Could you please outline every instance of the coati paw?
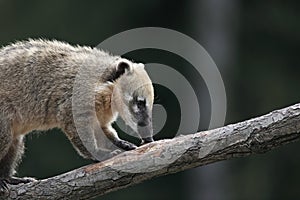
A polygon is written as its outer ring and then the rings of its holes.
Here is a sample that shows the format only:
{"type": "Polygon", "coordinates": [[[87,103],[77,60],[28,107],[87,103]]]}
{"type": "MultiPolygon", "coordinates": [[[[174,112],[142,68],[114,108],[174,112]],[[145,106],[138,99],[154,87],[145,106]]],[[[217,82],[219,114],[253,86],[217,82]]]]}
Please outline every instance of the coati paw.
{"type": "Polygon", "coordinates": [[[9,184],[12,185],[17,185],[21,183],[25,184],[28,183],[32,182],[37,181],[36,179],[29,177],[20,178],[16,177],[10,177],[8,178],[0,178],[0,196],[7,196],[9,194],[9,190],[8,186],[9,184]]]}
{"type": "Polygon", "coordinates": [[[13,185],[17,185],[22,183],[24,184],[37,181],[36,179],[29,177],[25,177],[21,178],[17,177],[9,177],[11,178],[7,178],[5,179],[7,183],[13,185]]]}
{"type": "Polygon", "coordinates": [[[127,141],[123,140],[119,140],[114,143],[117,147],[118,147],[122,149],[127,151],[136,149],[137,147],[137,146],[127,141]]]}

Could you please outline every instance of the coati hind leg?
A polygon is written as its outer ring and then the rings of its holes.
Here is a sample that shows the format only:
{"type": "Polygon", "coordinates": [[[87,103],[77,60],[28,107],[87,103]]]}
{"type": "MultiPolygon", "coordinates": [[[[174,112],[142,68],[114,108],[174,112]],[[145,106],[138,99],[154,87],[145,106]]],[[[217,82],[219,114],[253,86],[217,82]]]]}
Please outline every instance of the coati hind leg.
{"type": "Polygon", "coordinates": [[[20,136],[18,138],[12,139],[11,143],[8,145],[10,145],[5,155],[1,158],[0,163],[0,192],[3,191],[7,190],[7,184],[10,184],[15,185],[21,183],[26,183],[34,181],[36,179],[30,178],[23,178],[13,177],[14,173],[15,175],[15,170],[21,160],[21,158],[24,152],[24,143],[23,138],[24,137],[20,136]]]}
{"type": "Polygon", "coordinates": [[[4,178],[7,178],[11,172],[11,166],[10,164],[6,164],[6,162],[8,155],[9,150],[13,140],[13,138],[12,134],[10,130],[9,123],[6,119],[1,116],[0,117],[0,162],[0,194],[8,189],[7,186],[6,182],[4,178]]]}

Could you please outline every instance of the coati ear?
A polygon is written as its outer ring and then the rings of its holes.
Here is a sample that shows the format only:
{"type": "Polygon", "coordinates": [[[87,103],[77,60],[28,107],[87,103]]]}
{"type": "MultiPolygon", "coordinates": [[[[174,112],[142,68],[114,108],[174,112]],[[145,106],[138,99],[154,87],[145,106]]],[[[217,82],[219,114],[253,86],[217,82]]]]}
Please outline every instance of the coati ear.
{"type": "Polygon", "coordinates": [[[111,82],[114,81],[124,74],[125,72],[127,73],[131,73],[133,69],[130,63],[125,59],[120,59],[117,63],[116,67],[112,74],[111,73],[107,79],[107,80],[111,82]]]}
{"type": "Polygon", "coordinates": [[[142,63],[138,63],[137,66],[143,68],[144,70],[145,66],[143,63],[142,63]]]}
{"type": "Polygon", "coordinates": [[[116,74],[117,78],[124,74],[126,72],[132,72],[132,66],[126,59],[123,59],[119,60],[119,61],[116,67],[116,74]]]}
{"type": "Polygon", "coordinates": [[[132,66],[124,59],[123,59],[119,61],[116,68],[116,73],[120,75],[118,76],[120,76],[125,73],[126,69],[129,73],[130,72],[132,71],[132,66]]]}

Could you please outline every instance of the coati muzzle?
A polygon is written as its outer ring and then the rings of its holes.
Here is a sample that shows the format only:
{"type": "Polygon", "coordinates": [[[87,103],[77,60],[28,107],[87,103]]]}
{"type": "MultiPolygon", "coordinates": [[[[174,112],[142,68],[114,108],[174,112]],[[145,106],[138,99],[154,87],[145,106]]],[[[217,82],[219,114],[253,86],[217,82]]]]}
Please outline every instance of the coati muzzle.
{"type": "Polygon", "coordinates": [[[138,133],[140,136],[142,140],[142,143],[141,144],[149,143],[154,141],[153,138],[153,131],[152,122],[150,119],[149,122],[145,123],[144,122],[142,123],[138,123],[138,133]]]}

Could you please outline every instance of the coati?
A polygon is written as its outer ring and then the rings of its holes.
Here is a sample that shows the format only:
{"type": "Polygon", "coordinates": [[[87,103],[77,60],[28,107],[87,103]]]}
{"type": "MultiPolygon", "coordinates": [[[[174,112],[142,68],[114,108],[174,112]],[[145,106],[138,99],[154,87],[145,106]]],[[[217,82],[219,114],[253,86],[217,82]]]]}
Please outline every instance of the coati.
{"type": "Polygon", "coordinates": [[[144,68],[143,64],[133,62],[98,49],[84,46],[73,46],[66,43],[57,41],[39,40],[30,39],[9,45],[0,49],[0,188],[5,189],[7,183],[12,184],[27,183],[33,179],[27,178],[18,178],[13,176],[24,151],[24,136],[34,130],[45,130],[57,127],[61,129],[81,156],[88,159],[99,160],[86,148],[88,143],[89,149],[101,155],[101,150],[97,149],[97,135],[102,133],[93,132],[93,127],[87,128],[85,135],[81,138],[77,131],[72,108],[74,101],[74,91],[77,95],[81,102],[85,103],[85,93],[76,93],[74,86],[79,72],[91,71],[80,78],[87,84],[82,86],[94,94],[94,105],[96,116],[83,111],[83,118],[92,121],[98,121],[101,126],[103,132],[114,145],[124,150],[131,150],[137,147],[133,144],[119,138],[112,125],[118,115],[134,130],[138,133],[143,143],[152,142],[152,110],[154,93],[152,83],[144,68]]]}

